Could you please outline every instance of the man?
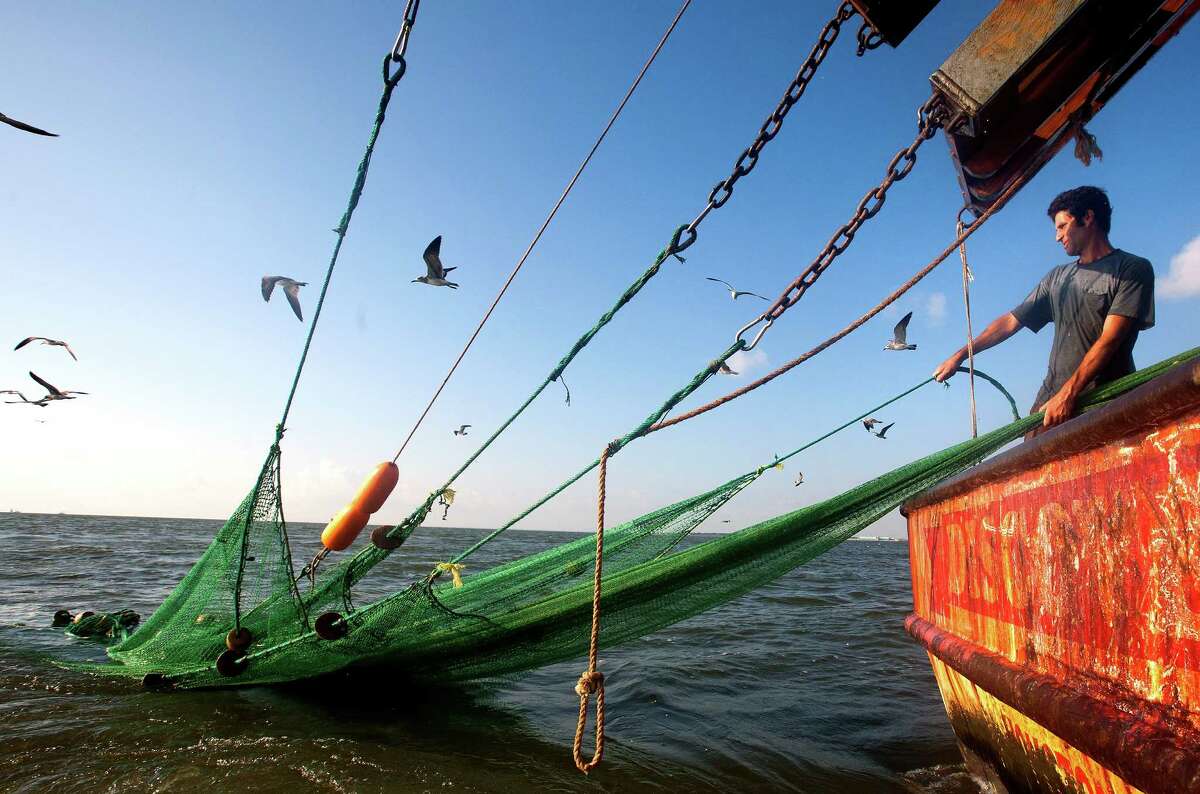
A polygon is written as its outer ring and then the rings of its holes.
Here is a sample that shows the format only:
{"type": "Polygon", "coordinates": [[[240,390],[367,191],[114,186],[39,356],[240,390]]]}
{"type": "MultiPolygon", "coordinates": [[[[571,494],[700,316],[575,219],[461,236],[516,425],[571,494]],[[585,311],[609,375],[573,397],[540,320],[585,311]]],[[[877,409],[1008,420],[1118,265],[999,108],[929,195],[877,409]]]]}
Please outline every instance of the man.
{"type": "MultiPolygon", "coordinates": [[[[1053,268],[1019,306],[990,323],[973,341],[976,353],[1001,343],[1024,326],[1036,333],[1049,321],[1055,329],[1047,374],[1031,410],[1045,412],[1043,428],[1049,428],[1071,418],[1079,395],[1092,386],[1111,381],[1136,370],[1131,354],[1139,332],[1154,325],[1153,287],[1154,275],[1150,261],[1113,247],[1108,240],[1112,209],[1104,190],[1086,185],[1060,194],[1049,204],[1048,213],[1054,224],[1056,239],[1075,261],[1053,268]]],[[[952,354],[932,375],[939,383],[949,379],[968,356],[965,347],[952,354]]]]}

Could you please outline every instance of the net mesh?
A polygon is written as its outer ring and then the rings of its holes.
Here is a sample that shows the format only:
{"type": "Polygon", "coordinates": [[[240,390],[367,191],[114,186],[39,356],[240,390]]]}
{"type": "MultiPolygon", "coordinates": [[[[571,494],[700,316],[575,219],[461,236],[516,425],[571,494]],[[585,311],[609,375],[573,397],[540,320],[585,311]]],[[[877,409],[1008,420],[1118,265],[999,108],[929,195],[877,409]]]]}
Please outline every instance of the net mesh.
{"type": "MultiPolygon", "coordinates": [[[[585,655],[590,631],[594,538],[590,535],[466,577],[461,588],[437,572],[416,580],[387,598],[355,608],[345,566],[330,568],[307,594],[297,587],[280,501],[278,449],[273,448],[256,489],[248,496],[170,597],[136,633],[108,651],[117,664],[98,668],[119,675],[157,674],[180,688],[287,682],[353,667],[382,669],[392,676],[435,681],[462,680],[508,674],[585,655]],[[236,666],[219,670],[216,660],[226,649],[226,633],[239,626],[250,632],[252,642],[236,666]],[[330,605],[341,606],[336,622],[342,636],[325,640],[313,629],[330,605]]],[[[606,530],[600,645],[617,645],[705,611],[775,579],[861,531],[921,491],[973,465],[1042,422],[1037,413],[901,467],[825,501],[683,549],[678,544],[705,519],[754,481],[762,471],[751,472],[700,494],[606,530]]],[[[1093,405],[1131,389],[1200,352],[1192,350],[1099,389],[1088,402],[1093,405]]]]}

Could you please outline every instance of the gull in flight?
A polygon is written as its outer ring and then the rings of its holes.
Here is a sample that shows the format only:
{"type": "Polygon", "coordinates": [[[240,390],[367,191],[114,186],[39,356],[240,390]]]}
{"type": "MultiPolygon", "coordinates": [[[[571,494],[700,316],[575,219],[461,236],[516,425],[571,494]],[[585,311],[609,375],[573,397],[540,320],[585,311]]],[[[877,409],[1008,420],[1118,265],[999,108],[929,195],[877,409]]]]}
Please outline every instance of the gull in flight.
{"type": "Polygon", "coordinates": [[[885,435],[890,428],[895,425],[894,423],[890,423],[881,428],[878,432],[870,431],[875,435],[880,438],[885,438],[885,435]]]}
{"type": "Polygon", "coordinates": [[[76,399],[74,395],[89,394],[85,392],[68,390],[61,390],[30,371],[29,373],[30,377],[48,391],[47,395],[36,401],[28,401],[34,404],[44,404],[51,401],[76,399]]]}
{"type": "Polygon", "coordinates": [[[19,404],[24,403],[34,405],[41,407],[46,407],[47,403],[44,401],[29,401],[20,391],[14,390],[0,390],[0,394],[11,394],[16,395],[21,399],[18,401],[10,401],[6,400],[4,404],[19,404]]]}
{"type": "Polygon", "coordinates": [[[912,316],[911,310],[895,326],[893,332],[893,339],[888,342],[883,349],[886,350],[917,350],[916,344],[911,345],[906,343],[906,333],[908,324],[912,316]]]}
{"type": "Polygon", "coordinates": [[[708,280],[723,284],[728,290],[731,296],[731,299],[735,300],[742,295],[749,295],[766,301],[768,299],[753,292],[736,290],[731,284],[721,279],[710,277],[704,277],[708,280]]]}
{"type": "Polygon", "coordinates": [[[452,431],[454,435],[459,436],[459,435],[464,436],[468,435],[467,429],[473,425],[468,424],[464,424],[459,427],[461,428],[452,431]]]}
{"type": "Polygon", "coordinates": [[[49,132],[17,120],[0,113],[0,121],[21,130],[39,135],[51,137],[58,137],[57,134],[49,132]]]}
{"type": "Polygon", "coordinates": [[[718,370],[719,374],[726,375],[730,375],[735,376],[739,374],[739,373],[731,369],[725,362],[721,362],[718,370]]]}
{"type": "Polygon", "coordinates": [[[440,259],[440,247],[443,236],[439,235],[428,245],[423,254],[423,258],[427,268],[427,275],[416,278],[412,282],[420,282],[432,286],[444,286],[457,289],[459,284],[446,280],[445,276],[457,267],[445,268],[440,259]]]}
{"type": "Polygon", "coordinates": [[[803,472],[798,472],[794,482],[794,486],[800,486],[804,481],[803,472]]]}
{"type": "Polygon", "coordinates": [[[873,432],[873,428],[882,422],[874,418],[866,418],[862,423],[865,429],[869,432],[873,432]]]}
{"type": "Polygon", "coordinates": [[[299,282],[285,276],[263,276],[261,284],[262,294],[265,302],[269,300],[277,283],[284,292],[293,311],[299,320],[303,321],[301,308],[298,296],[299,288],[303,286],[307,286],[307,282],[299,282]]]}
{"type": "Polygon", "coordinates": [[[26,338],[20,342],[14,347],[14,351],[19,350],[34,341],[41,341],[43,345],[61,346],[70,354],[73,359],[78,360],[76,356],[66,342],[42,337],[32,336],[26,338]]]}

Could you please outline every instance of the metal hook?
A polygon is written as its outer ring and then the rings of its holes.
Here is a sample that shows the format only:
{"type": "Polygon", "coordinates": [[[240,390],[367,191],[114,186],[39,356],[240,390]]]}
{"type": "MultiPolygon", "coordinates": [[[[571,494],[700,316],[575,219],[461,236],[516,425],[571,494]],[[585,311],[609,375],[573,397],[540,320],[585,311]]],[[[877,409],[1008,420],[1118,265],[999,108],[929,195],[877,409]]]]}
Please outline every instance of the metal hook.
{"type": "Polygon", "coordinates": [[[415,22],[420,0],[409,0],[405,11],[403,23],[393,46],[390,57],[394,61],[398,62],[403,60],[408,44],[410,31],[415,22]]]}
{"type": "Polygon", "coordinates": [[[774,318],[769,318],[764,315],[759,317],[742,327],[735,336],[735,343],[741,344],[741,351],[749,351],[755,348],[765,333],[771,326],[774,322],[774,318]],[[742,337],[748,331],[756,325],[765,322],[765,323],[755,336],[748,346],[742,337]]]}
{"type": "Polygon", "coordinates": [[[974,225],[977,221],[981,214],[971,204],[965,204],[959,211],[956,217],[957,222],[962,229],[967,229],[974,225]],[[970,219],[964,219],[964,214],[970,212],[976,216],[970,219]]]}

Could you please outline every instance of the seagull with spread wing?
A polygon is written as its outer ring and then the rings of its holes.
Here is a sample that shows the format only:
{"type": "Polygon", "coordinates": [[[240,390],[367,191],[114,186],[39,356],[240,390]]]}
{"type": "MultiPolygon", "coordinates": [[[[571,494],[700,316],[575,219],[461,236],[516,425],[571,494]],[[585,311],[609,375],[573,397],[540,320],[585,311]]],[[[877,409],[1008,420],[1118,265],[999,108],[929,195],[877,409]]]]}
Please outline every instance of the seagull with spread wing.
{"type": "Polygon", "coordinates": [[[460,426],[460,428],[452,431],[454,435],[459,436],[459,435],[464,436],[468,435],[467,428],[469,428],[473,425],[468,424],[464,424],[460,426]]]}
{"type": "Polygon", "coordinates": [[[873,418],[867,418],[862,421],[864,428],[869,432],[873,432],[873,428],[877,425],[881,423],[881,421],[877,419],[873,418]]]}
{"type": "Polygon", "coordinates": [[[303,322],[302,312],[298,296],[299,288],[303,286],[307,286],[307,282],[299,282],[285,276],[263,276],[261,285],[264,302],[269,301],[276,284],[283,290],[290,305],[297,318],[303,322]]]}
{"type": "Polygon", "coordinates": [[[34,373],[30,370],[29,374],[32,379],[47,390],[48,394],[36,401],[28,401],[34,404],[44,404],[51,401],[75,399],[75,395],[84,395],[88,394],[87,392],[68,390],[61,390],[56,387],[34,373]]]}
{"type": "Polygon", "coordinates": [[[895,423],[890,423],[881,428],[878,432],[872,431],[871,432],[878,437],[882,439],[885,438],[885,435],[891,427],[893,427],[895,423]]]}
{"type": "Polygon", "coordinates": [[[459,284],[446,280],[446,275],[457,267],[445,268],[440,259],[440,249],[443,236],[439,235],[428,245],[423,254],[423,258],[427,269],[427,274],[414,279],[413,282],[418,282],[433,286],[442,286],[457,289],[459,284]]]}
{"type": "Polygon", "coordinates": [[[916,344],[907,344],[906,339],[907,326],[912,316],[911,310],[896,324],[893,330],[893,338],[885,345],[884,350],[917,350],[916,344]]]}
{"type": "Polygon", "coordinates": [[[0,390],[0,394],[11,394],[20,397],[19,401],[10,401],[6,400],[5,404],[24,404],[36,405],[39,407],[46,407],[47,403],[43,401],[30,401],[24,396],[22,392],[15,390],[0,390]]]}
{"type": "Polygon", "coordinates": [[[41,337],[32,336],[26,338],[20,342],[14,347],[14,351],[19,350],[34,341],[40,341],[43,345],[58,346],[62,347],[77,361],[78,359],[69,346],[68,342],[41,337]]]}
{"type": "Polygon", "coordinates": [[[740,291],[736,289],[729,283],[721,279],[710,277],[704,277],[708,280],[722,284],[727,288],[733,300],[737,300],[737,298],[743,295],[747,295],[761,299],[765,301],[769,299],[755,293],[747,291],[740,291]]]}
{"type": "Polygon", "coordinates": [[[17,120],[0,113],[0,121],[13,127],[24,131],[43,136],[52,137],[58,137],[57,134],[49,132],[17,120]]]}

